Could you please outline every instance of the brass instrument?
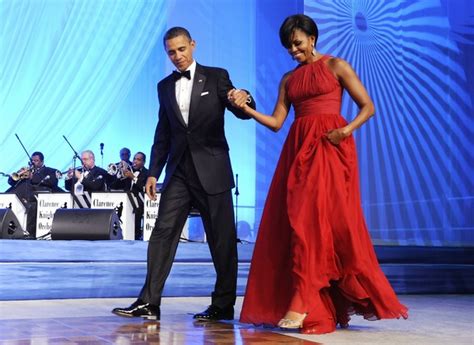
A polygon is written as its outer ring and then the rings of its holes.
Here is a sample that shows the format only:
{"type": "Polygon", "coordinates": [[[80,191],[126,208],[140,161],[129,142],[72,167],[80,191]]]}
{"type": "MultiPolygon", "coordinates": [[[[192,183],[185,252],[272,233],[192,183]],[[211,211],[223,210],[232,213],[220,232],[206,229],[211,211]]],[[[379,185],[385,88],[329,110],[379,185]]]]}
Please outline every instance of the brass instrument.
{"type": "Polygon", "coordinates": [[[124,174],[125,171],[133,171],[133,169],[131,165],[124,161],[122,161],[118,163],[110,163],[107,168],[107,173],[110,175],[115,176],[119,179],[124,179],[126,178],[124,174]]]}
{"type": "Polygon", "coordinates": [[[113,175],[113,176],[117,175],[118,169],[118,164],[112,163],[110,163],[107,168],[107,172],[109,175],[113,175]]]}
{"type": "MultiPolygon", "coordinates": [[[[58,179],[62,179],[64,177],[65,180],[68,180],[72,178],[67,175],[68,174],[70,170],[74,170],[71,168],[67,170],[62,172],[58,170],[56,172],[56,178],[58,179]]],[[[82,166],[79,166],[74,169],[82,173],[83,168],[82,166]]]]}
{"type": "Polygon", "coordinates": [[[11,180],[15,181],[15,182],[20,180],[27,179],[30,177],[30,174],[32,170],[32,167],[28,166],[25,167],[23,167],[16,172],[13,173],[9,176],[13,179],[11,180]]]}

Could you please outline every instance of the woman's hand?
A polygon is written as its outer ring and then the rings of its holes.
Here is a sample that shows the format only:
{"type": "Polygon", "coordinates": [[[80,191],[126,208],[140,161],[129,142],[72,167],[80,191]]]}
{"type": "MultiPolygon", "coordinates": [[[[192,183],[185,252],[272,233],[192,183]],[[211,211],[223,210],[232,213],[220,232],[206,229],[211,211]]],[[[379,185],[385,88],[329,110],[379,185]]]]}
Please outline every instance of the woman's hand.
{"type": "Polygon", "coordinates": [[[331,131],[327,132],[326,136],[331,143],[335,145],[337,145],[344,139],[350,135],[350,132],[346,130],[348,129],[342,128],[336,128],[338,129],[329,130],[331,131]]]}
{"type": "Polygon", "coordinates": [[[248,100],[248,96],[247,92],[244,91],[239,89],[232,89],[227,93],[227,97],[232,106],[242,109],[243,109],[247,106],[248,100]]]}

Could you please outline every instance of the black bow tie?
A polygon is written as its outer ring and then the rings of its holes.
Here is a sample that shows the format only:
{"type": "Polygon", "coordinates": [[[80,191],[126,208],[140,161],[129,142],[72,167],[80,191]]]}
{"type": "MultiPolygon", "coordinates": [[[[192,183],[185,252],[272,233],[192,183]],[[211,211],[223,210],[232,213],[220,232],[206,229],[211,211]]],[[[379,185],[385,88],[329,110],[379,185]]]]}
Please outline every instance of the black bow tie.
{"type": "Polygon", "coordinates": [[[187,70],[183,72],[175,71],[172,72],[172,75],[175,81],[176,81],[183,77],[187,78],[189,80],[191,79],[191,75],[190,70],[187,70]]]}

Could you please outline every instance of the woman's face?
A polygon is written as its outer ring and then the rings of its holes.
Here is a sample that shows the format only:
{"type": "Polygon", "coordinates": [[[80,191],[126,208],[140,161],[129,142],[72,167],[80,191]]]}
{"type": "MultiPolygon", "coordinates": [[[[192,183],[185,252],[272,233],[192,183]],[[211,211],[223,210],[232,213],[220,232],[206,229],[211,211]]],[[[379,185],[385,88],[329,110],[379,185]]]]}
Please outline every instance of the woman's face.
{"type": "Polygon", "coordinates": [[[292,36],[290,41],[290,45],[288,49],[289,54],[291,55],[294,60],[301,64],[308,63],[312,61],[312,52],[314,47],[315,37],[307,35],[306,33],[299,29],[295,29],[292,36]]]}

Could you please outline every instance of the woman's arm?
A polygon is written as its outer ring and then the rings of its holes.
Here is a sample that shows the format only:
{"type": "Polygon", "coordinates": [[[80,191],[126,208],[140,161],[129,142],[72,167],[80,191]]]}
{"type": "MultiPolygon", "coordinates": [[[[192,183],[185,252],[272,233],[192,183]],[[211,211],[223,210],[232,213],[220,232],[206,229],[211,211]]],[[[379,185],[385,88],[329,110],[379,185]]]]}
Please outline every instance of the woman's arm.
{"type": "Polygon", "coordinates": [[[279,92],[278,97],[273,113],[270,115],[263,114],[255,110],[248,106],[245,102],[241,102],[235,103],[235,101],[232,97],[233,90],[230,91],[228,95],[229,99],[235,106],[240,108],[247,114],[261,124],[267,127],[276,132],[281,128],[288,114],[290,106],[290,103],[287,98],[286,91],[285,87],[287,79],[290,74],[289,72],[283,76],[279,86],[279,92]]]}
{"type": "Polygon", "coordinates": [[[347,137],[356,129],[363,125],[368,119],[374,115],[375,109],[374,105],[364,86],[363,85],[355,72],[349,64],[342,59],[334,58],[328,62],[329,69],[330,68],[343,87],[349,94],[359,108],[359,112],[355,118],[346,126],[332,130],[327,133],[327,137],[332,143],[337,145],[342,140],[347,137]]]}

